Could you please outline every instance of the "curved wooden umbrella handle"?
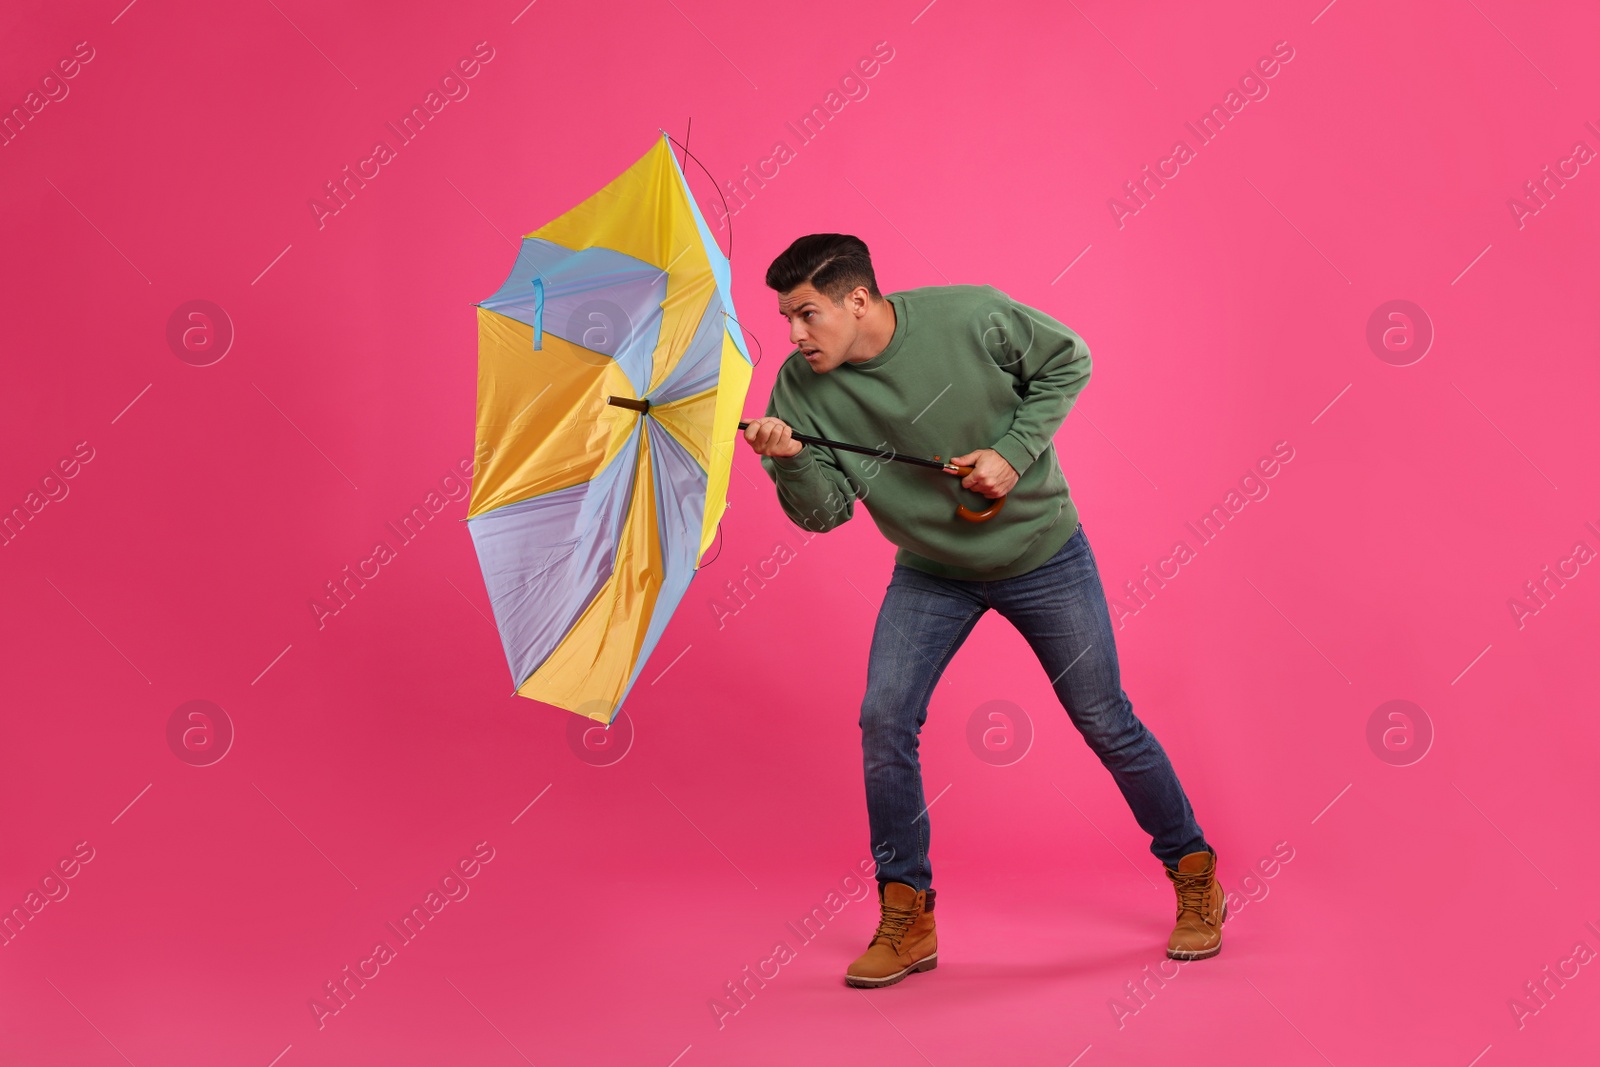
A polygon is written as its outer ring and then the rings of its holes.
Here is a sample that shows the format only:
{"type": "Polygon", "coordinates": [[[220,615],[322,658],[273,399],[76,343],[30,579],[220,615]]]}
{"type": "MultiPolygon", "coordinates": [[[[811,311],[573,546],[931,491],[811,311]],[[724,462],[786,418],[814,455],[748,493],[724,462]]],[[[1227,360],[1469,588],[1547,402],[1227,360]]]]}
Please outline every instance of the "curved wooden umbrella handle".
{"type": "MultiPolygon", "coordinates": [[[[975,511],[963,505],[958,505],[957,514],[960,518],[972,522],[983,522],[998,514],[1004,505],[1006,497],[998,498],[988,507],[980,511],[975,511]]],[[[947,463],[944,469],[949,473],[963,478],[972,473],[974,467],[970,465],[953,465],[947,463]]]]}
{"type": "Polygon", "coordinates": [[[974,511],[963,505],[958,505],[957,512],[960,518],[973,522],[984,522],[999,513],[1007,499],[1003,496],[998,498],[988,507],[981,511],[974,511]]]}

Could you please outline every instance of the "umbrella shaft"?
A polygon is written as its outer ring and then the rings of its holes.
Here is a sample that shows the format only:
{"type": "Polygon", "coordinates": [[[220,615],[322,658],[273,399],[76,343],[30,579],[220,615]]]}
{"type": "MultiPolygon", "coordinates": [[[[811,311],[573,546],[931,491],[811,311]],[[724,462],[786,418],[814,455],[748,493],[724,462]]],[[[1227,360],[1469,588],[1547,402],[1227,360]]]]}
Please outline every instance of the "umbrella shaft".
{"type": "MultiPolygon", "coordinates": [[[[791,437],[803,443],[817,445],[902,462],[944,470],[952,465],[940,461],[902,455],[893,452],[885,457],[883,450],[841,442],[801,433],[791,430],[791,437]]],[[[738,426],[739,429],[747,428],[748,422],[741,421],[738,426]]]]}
{"type": "MultiPolygon", "coordinates": [[[[828,439],[791,431],[791,437],[803,443],[817,445],[895,461],[918,465],[965,475],[971,472],[971,467],[959,467],[936,459],[932,460],[893,453],[885,456],[882,450],[828,439]]],[[[608,404],[625,408],[642,413],[648,413],[652,404],[647,400],[627,398],[614,395],[607,395],[608,404]]],[[[738,429],[744,429],[750,424],[742,420],[738,425],[738,429]]]]}

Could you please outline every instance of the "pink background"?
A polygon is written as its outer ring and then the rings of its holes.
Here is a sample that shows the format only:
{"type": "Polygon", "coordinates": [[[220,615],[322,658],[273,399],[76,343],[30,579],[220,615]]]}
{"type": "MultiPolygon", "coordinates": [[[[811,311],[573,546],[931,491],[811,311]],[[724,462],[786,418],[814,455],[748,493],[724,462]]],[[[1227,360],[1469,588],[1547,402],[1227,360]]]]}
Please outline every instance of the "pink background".
{"type": "MultiPolygon", "coordinates": [[[[0,952],[0,1058],[6,1064],[479,1064],[1020,1063],[1527,1064],[1566,1062],[1593,1042],[1600,968],[1569,960],[1578,941],[1600,952],[1594,660],[1600,577],[1589,563],[1520,627],[1507,602],[1583,543],[1600,550],[1595,294],[1600,180],[1589,163],[1520,227],[1507,202],[1600,127],[1593,7],[1575,3],[1112,4],[816,3],[776,10],[733,2],[209,5],[113,1],[6,11],[0,101],[9,113],[83,40],[94,55],[0,152],[5,218],[0,508],[20,507],[81,441],[93,454],[1,551],[5,763],[0,908],[20,907],[80,841],[94,853],[0,952]],[[794,154],[733,218],[734,299],[765,351],[745,411],[759,414],[787,340],[763,271],[800,233],[852,231],[870,244],[885,291],[950,282],[992,284],[1079,330],[1094,353],[1094,378],[1056,442],[1111,594],[1154,564],[1280,440],[1294,460],[1117,633],[1128,695],[1170,753],[1231,889],[1281,841],[1294,852],[1228,921],[1224,952],[1131,1000],[1125,985],[1162,960],[1174,897],[1110,778],[1081,743],[1020,637],[993,614],[982,621],[935,695],[923,742],[942,944],[940,969],[868,995],[841,984],[876,921],[871,901],[850,901],[809,944],[788,929],[868,856],[857,717],[870,631],[894,553],[865,516],[808,544],[739,606],[723,586],[798,540],[749,450],[740,446],[720,553],[695,581],[625,709],[634,741],[616,763],[568,741],[571,713],[513,697],[458,499],[320,629],[309,603],[471,453],[476,356],[473,309],[509,271],[514,238],[568,209],[648,151],[663,127],[723,181],[768,158],[781,138],[794,154]],[[456,99],[321,228],[308,204],[481,41],[494,51],[456,99]],[[494,859],[320,1029],[309,1003],[481,841],[494,859]],[[1395,298],[1420,305],[1436,336],[1420,362],[1391,366],[1365,340],[1373,310],[1395,298]],[[191,699],[220,705],[236,734],[224,759],[193,767],[168,746],[168,720],[191,699]],[[195,367],[167,343],[168,319],[195,298],[220,305],[237,335],[222,360],[195,367]],[[968,747],[968,720],[994,699],[1020,705],[1036,736],[1020,762],[995,767],[968,747]],[[1390,699],[1419,705],[1434,737],[1421,761],[1393,766],[1367,740],[1368,719],[1390,699]],[[1186,129],[1282,40],[1294,56],[1204,148],[1186,129]],[[1107,202],[1182,137],[1196,156],[1120,228],[1107,202]],[[811,144],[788,129],[882,43],[894,52],[811,144]],[[710,1004],[783,939],[795,957],[720,1025],[710,1004]],[[1578,973],[1521,1020],[1507,1003],[1548,966],[1578,973]]],[[[702,205],[721,204],[691,161],[702,205]]]]}

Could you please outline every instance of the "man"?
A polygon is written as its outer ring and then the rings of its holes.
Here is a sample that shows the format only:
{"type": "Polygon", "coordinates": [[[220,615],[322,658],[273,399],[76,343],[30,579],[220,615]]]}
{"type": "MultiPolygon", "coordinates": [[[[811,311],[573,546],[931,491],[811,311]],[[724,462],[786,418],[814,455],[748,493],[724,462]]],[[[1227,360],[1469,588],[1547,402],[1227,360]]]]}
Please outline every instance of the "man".
{"type": "Polygon", "coordinates": [[[774,483],[782,509],[798,525],[823,533],[850,519],[857,498],[899,552],[873,634],[860,717],[869,826],[879,885],[880,922],[864,954],[847,968],[848,985],[880,988],[936,966],[935,898],[928,855],[930,827],[916,750],[932,692],[953,654],[990,607],[1015,625],[1033,649],[1074,724],[1114,779],[1175,888],[1178,910],[1166,954],[1185,961],[1219,953],[1226,898],[1216,879],[1216,862],[1162,746],[1134,715],[1120,678],[1110,618],[1096,563],[1051,441],[1090,376],[1090,352],[1071,328],[989,286],[939,285],[880,295],[866,244],[852,235],[815,234],[799,238],[772,263],[766,275],[796,347],[778,372],[765,417],[750,421],[744,435],[774,483]],[[974,469],[965,478],[888,459],[895,454],[937,457],[974,469]],[[876,448],[874,457],[798,442],[794,431],[876,448]],[[958,504],[975,513],[1003,499],[1003,508],[982,522],[957,518],[958,504]]]}

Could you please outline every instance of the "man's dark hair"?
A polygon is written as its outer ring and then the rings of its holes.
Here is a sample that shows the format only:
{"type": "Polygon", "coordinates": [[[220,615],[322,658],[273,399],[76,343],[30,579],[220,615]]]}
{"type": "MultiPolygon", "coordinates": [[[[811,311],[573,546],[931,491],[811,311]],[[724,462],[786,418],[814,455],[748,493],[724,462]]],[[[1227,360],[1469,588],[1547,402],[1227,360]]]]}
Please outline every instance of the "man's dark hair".
{"type": "Polygon", "coordinates": [[[824,233],[801,236],[771,263],[764,279],[768,287],[780,293],[787,293],[803,284],[808,284],[827,297],[837,306],[842,305],[844,296],[859,286],[865,286],[874,300],[881,299],[867,245],[855,235],[824,233]]]}

